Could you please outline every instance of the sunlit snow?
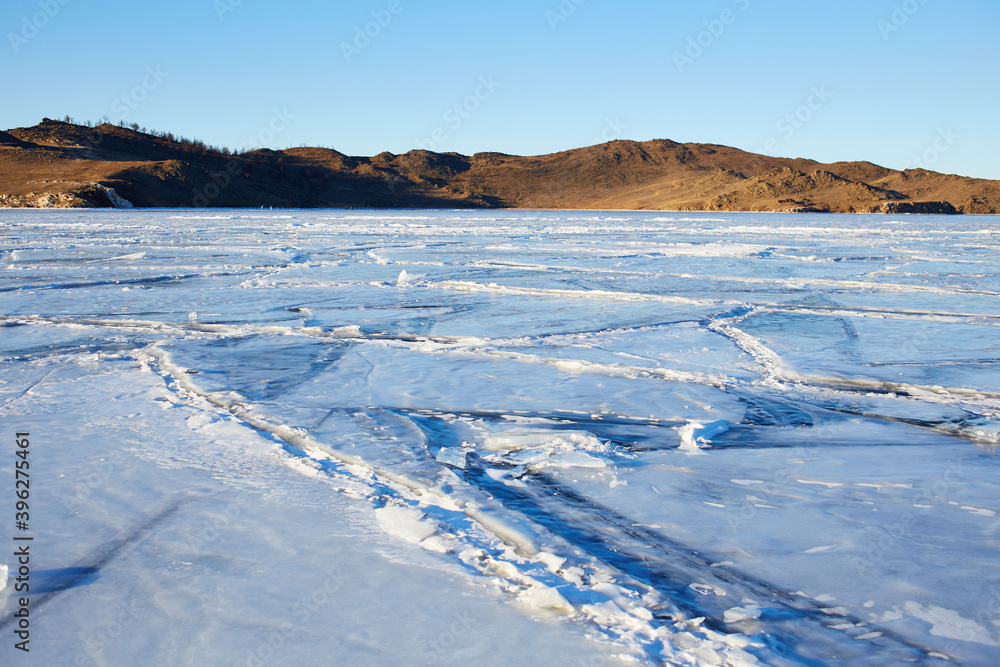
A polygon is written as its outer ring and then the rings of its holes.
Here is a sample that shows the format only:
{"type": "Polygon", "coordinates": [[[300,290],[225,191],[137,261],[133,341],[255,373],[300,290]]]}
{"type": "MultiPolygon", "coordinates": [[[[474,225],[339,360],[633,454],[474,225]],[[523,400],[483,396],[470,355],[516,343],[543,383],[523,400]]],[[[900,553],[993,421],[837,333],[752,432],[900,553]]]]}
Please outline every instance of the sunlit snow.
{"type": "MultiPolygon", "coordinates": [[[[14,432],[32,433],[31,656],[14,650],[14,556],[0,554],[11,579],[0,590],[2,664],[701,665],[996,665],[1000,659],[1000,229],[991,217],[624,213],[299,211],[6,211],[0,211],[0,413],[8,445],[0,456],[1,489],[14,489],[14,432]]],[[[6,540],[14,536],[13,492],[2,501],[6,540]]]]}

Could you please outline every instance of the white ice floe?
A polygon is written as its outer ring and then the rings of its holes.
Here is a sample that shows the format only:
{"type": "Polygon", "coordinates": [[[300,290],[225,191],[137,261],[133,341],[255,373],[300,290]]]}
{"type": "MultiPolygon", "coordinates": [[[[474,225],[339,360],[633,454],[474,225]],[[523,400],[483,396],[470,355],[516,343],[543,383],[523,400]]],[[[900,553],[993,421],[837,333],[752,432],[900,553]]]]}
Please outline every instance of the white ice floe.
{"type": "Polygon", "coordinates": [[[691,422],[677,428],[680,439],[679,449],[689,455],[700,455],[705,453],[701,450],[711,444],[712,438],[729,430],[730,424],[722,419],[707,423],[691,422]]]}
{"type": "Polygon", "coordinates": [[[461,469],[465,469],[467,464],[467,453],[457,448],[441,448],[436,456],[436,460],[442,463],[461,469]]]}
{"type": "Polygon", "coordinates": [[[603,443],[592,434],[584,431],[515,428],[491,434],[485,437],[481,447],[485,452],[497,452],[504,461],[534,468],[554,467],[559,468],[587,468],[602,469],[608,467],[608,461],[597,454],[608,455],[611,450],[609,446],[603,443]]]}
{"type": "Polygon", "coordinates": [[[518,428],[512,429],[489,435],[485,438],[482,446],[484,450],[508,453],[514,451],[527,449],[574,448],[581,448],[593,451],[603,450],[604,446],[589,432],[561,430],[556,431],[537,429],[518,428]]]}

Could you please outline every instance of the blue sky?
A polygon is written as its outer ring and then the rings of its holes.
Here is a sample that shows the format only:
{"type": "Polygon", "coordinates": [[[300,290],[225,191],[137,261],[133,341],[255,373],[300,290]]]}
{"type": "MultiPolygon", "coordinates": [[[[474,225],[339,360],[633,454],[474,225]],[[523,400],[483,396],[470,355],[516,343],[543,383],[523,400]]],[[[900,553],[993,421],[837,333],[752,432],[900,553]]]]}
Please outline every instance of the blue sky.
{"type": "Polygon", "coordinates": [[[43,117],[124,120],[229,147],[323,145],[357,156],[421,147],[468,154],[489,150],[518,154],[544,154],[617,138],[714,143],[786,157],[808,157],[825,162],[863,159],[894,168],[921,166],[949,173],[1000,179],[1000,4],[993,0],[849,0],[822,3],[799,0],[713,0],[706,2],[579,0],[509,0],[502,2],[407,0],[342,1],[188,0],[152,3],[112,0],[6,0],[0,14],[0,83],[4,92],[0,128],[32,125],[43,117]]]}

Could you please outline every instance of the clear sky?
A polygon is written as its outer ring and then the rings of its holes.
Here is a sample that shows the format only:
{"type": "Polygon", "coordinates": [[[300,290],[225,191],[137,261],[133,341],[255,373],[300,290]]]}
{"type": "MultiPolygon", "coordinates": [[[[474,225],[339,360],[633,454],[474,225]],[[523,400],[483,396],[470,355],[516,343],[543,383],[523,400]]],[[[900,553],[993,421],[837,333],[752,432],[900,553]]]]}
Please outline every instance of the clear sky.
{"type": "Polygon", "coordinates": [[[169,3],[114,0],[5,0],[0,13],[0,128],[33,125],[44,117],[134,122],[228,147],[323,145],[354,155],[404,152],[418,147],[469,154],[489,150],[526,155],[560,151],[616,138],[642,140],[658,138],[729,145],[751,151],[824,161],[867,160],[890,167],[923,166],[948,173],[1000,179],[1000,3],[995,0],[715,0],[705,1],[629,0],[341,0],[173,0],[169,3]]]}

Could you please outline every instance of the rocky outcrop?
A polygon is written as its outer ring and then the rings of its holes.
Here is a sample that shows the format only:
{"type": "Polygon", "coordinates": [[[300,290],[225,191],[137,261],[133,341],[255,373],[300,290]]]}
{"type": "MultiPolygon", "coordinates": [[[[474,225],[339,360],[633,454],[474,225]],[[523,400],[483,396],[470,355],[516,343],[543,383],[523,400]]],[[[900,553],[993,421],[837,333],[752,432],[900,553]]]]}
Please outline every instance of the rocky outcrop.
{"type": "Polygon", "coordinates": [[[925,202],[905,201],[890,201],[882,204],[874,213],[897,214],[921,214],[956,215],[960,213],[951,203],[934,201],[925,202]]]}
{"type": "Polygon", "coordinates": [[[133,204],[118,194],[113,187],[111,188],[99,183],[90,183],[91,187],[98,192],[104,195],[104,196],[113,208],[117,208],[128,209],[133,208],[133,204]]]}
{"type": "Polygon", "coordinates": [[[128,209],[133,208],[133,204],[122,197],[112,188],[99,183],[90,183],[67,192],[28,193],[24,195],[12,195],[0,194],[0,207],[9,208],[119,208],[128,209]]]}

